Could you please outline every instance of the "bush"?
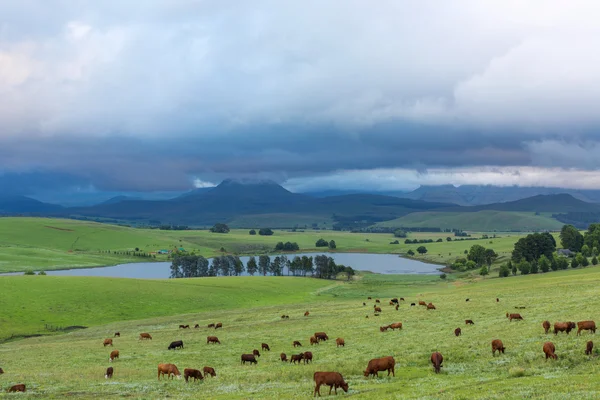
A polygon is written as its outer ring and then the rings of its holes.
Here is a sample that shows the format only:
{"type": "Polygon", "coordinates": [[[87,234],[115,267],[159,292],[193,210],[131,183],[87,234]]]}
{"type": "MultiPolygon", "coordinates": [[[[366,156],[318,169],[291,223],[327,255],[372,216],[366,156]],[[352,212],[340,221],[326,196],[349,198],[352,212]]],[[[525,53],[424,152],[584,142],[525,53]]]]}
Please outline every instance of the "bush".
{"type": "Polygon", "coordinates": [[[389,243],[392,244],[399,244],[399,241],[397,240],[394,241],[389,243]]]}
{"type": "Polygon", "coordinates": [[[589,265],[589,261],[587,257],[583,257],[581,265],[584,267],[590,266],[589,265]]]}
{"type": "Polygon", "coordinates": [[[447,277],[446,273],[442,273],[440,276],[440,279],[445,280],[447,277]]]}
{"type": "Polygon", "coordinates": [[[325,240],[321,238],[315,244],[316,247],[328,247],[329,245],[329,243],[325,240]]]}
{"type": "Polygon", "coordinates": [[[35,275],[35,272],[32,270],[26,270],[24,273],[24,275],[35,275]]]}
{"type": "Polygon", "coordinates": [[[531,263],[531,270],[530,270],[532,274],[537,274],[539,271],[539,267],[537,263],[535,261],[531,263]]]}
{"type": "Polygon", "coordinates": [[[336,249],[336,244],[334,240],[331,240],[328,245],[329,248],[332,249],[336,249]]]}
{"type": "Polygon", "coordinates": [[[409,249],[407,253],[409,256],[414,256],[415,253],[414,252],[412,249],[409,249]]]}
{"type": "Polygon", "coordinates": [[[510,269],[507,264],[503,264],[505,265],[502,265],[499,271],[499,277],[508,277],[510,274],[510,269]]]}
{"type": "Polygon", "coordinates": [[[443,242],[443,240],[444,239],[440,238],[435,241],[437,242],[443,242]]]}
{"type": "Polygon", "coordinates": [[[485,276],[489,274],[488,268],[486,266],[482,266],[479,272],[479,273],[481,276],[485,276]]]}
{"type": "Polygon", "coordinates": [[[595,255],[592,259],[591,263],[593,264],[591,265],[595,265],[594,266],[598,264],[598,260],[596,256],[595,255]]]}
{"type": "Polygon", "coordinates": [[[526,275],[530,273],[531,269],[531,264],[525,260],[523,260],[518,264],[518,268],[522,275],[526,275]]]}
{"type": "Polygon", "coordinates": [[[428,250],[427,249],[425,246],[420,246],[417,248],[417,252],[419,252],[419,254],[426,254],[428,250]]]}
{"type": "Polygon", "coordinates": [[[452,239],[451,237],[447,237],[446,240],[447,241],[449,242],[453,240],[452,239]]]}
{"type": "Polygon", "coordinates": [[[47,275],[45,271],[41,270],[43,271],[38,272],[38,275],[42,275],[43,276],[47,275]]]}
{"type": "Polygon", "coordinates": [[[407,236],[406,232],[400,229],[394,231],[394,236],[400,238],[406,238],[407,236]]]}
{"type": "Polygon", "coordinates": [[[259,235],[265,236],[269,236],[273,235],[273,231],[269,228],[263,228],[258,231],[259,235]]]}
{"type": "Polygon", "coordinates": [[[220,223],[216,223],[210,230],[211,232],[216,233],[229,233],[230,229],[229,228],[226,224],[220,223]]]}
{"type": "Polygon", "coordinates": [[[526,376],[526,371],[524,368],[518,367],[513,367],[509,369],[509,375],[512,377],[522,377],[526,376]]]}
{"type": "Polygon", "coordinates": [[[256,231],[253,229],[252,228],[249,232],[250,235],[256,235],[256,231]]]}

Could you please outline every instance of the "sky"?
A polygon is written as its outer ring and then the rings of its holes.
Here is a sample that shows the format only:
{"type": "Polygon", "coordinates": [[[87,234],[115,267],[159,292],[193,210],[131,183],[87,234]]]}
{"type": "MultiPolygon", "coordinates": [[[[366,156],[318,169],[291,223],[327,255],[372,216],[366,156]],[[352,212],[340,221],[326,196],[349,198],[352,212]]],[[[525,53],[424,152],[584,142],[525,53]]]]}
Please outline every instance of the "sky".
{"type": "Polygon", "coordinates": [[[484,184],[600,188],[600,23],[600,2],[593,0],[455,0],[450,2],[431,0],[363,0],[243,1],[223,0],[101,0],[0,0],[0,191],[18,188],[22,193],[66,189],[137,192],[180,191],[209,186],[231,177],[273,179],[294,190],[346,189],[407,190],[423,184],[484,184]]]}

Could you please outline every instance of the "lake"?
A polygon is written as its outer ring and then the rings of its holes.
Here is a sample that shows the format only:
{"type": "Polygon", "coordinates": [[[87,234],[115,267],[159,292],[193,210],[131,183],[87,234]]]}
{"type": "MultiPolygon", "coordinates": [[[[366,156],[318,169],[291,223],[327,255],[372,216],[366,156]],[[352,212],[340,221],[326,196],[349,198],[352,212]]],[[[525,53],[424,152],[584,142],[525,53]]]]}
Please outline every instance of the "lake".
{"type": "MultiPolygon", "coordinates": [[[[289,260],[296,256],[313,256],[325,254],[333,258],[337,264],[341,264],[352,267],[357,270],[368,271],[384,274],[440,274],[439,265],[430,264],[389,254],[341,253],[307,253],[303,254],[287,254],[289,260]]],[[[131,263],[105,267],[73,269],[46,271],[47,275],[56,276],[90,276],[145,279],[164,279],[170,277],[170,262],[156,262],[152,263],[131,263]]],[[[240,257],[245,266],[249,257],[240,257]]],[[[3,274],[0,275],[23,275],[19,273],[3,274]]],[[[271,255],[271,261],[277,255],[271,255]]],[[[288,271],[284,269],[284,275],[288,271]]]]}

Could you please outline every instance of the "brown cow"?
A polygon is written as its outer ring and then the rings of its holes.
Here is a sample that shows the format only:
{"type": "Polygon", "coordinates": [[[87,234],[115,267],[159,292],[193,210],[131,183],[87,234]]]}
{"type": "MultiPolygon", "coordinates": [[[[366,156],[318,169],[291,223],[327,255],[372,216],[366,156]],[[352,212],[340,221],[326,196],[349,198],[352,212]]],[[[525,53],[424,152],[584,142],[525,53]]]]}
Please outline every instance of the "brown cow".
{"type": "Polygon", "coordinates": [[[397,323],[393,323],[389,325],[389,328],[393,329],[391,330],[400,329],[401,331],[402,327],[402,322],[395,322],[397,323]]]}
{"type": "Polygon", "coordinates": [[[457,337],[461,335],[461,328],[459,327],[460,328],[456,328],[454,332],[455,336],[457,336],[457,337]]]}
{"type": "Polygon", "coordinates": [[[424,301],[419,301],[418,304],[422,306],[427,306],[427,303],[424,301]]]}
{"type": "Polygon", "coordinates": [[[104,348],[105,347],[109,345],[112,346],[113,346],[113,342],[112,339],[105,339],[103,343],[104,348]]]}
{"type": "Polygon", "coordinates": [[[191,369],[188,368],[184,369],[184,378],[187,383],[189,378],[194,378],[194,382],[197,380],[202,380],[203,378],[201,371],[196,369],[191,369]]]}
{"type": "Polygon", "coordinates": [[[468,302],[469,302],[470,299],[468,298],[467,297],[465,301],[468,302]]]}
{"type": "Polygon", "coordinates": [[[543,329],[544,327],[545,334],[548,334],[549,331],[551,326],[549,320],[548,322],[547,320],[542,323],[543,329]]]}
{"type": "MultiPolygon", "coordinates": [[[[200,325],[199,324],[195,324],[194,328],[197,329],[201,328],[200,327],[200,325]]],[[[185,374],[185,369],[184,372],[185,374]]]]}
{"type": "Polygon", "coordinates": [[[315,332],[314,336],[320,341],[324,341],[328,340],[328,337],[326,333],[324,332],[315,332]]]}
{"type": "Polygon", "coordinates": [[[551,342],[545,342],[543,346],[543,350],[545,354],[546,358],[546,360],[549,358],[557,359],[557,355],[555,353],[555,347],[553,343],[551,342]]]}
{"type": "Polygon", "coordinates": [[[207,376],[216,377],[216,373],[214,369],[214,368],[208,366],[204,366],[206,367],[203,367],[203,372],[205,377],[207,376]]]}
{"type": "Polygon", "coordinates": [[[254,355],[252,354],[242,354],[241,357],[241,364],[245,364],[247,362],[257,364],[257,361],[254,355]]]}
{"type": "Polygon", "coordinates": [[[179,329],[188,329],[190,328],[189,325],[179,325],[179,329]]]}
{"type": "Polygon", "coordinates": [[[120,332],[115,332],[114,335],[114,337],[120,337],[120,332]]]}
{"type": "Polygon", "coordinates": [[[383,311],[382,310],[380,307],[374,307],[374,311],[375,313],[379,313],[383,311]]]}
{"type": "Polygon", "coordinates": [[[8,392],[26,392],[26,388],[25,384],[18,384],[13,386],[8,389],[8,392]]]}
{"type": "Polygon", "coordinates": [[[284,362],[288,361],[287,357],[285,353],[281,353],[280,356],[281,361],[284,362]]]}
{"type": "Polygon", "coordinates": [[[217,337],[215,336],[208,336],[207,339],[207,344],[212,343],[216,343],[221,344],[221,343],[217,337]]]}
{"type": "Polygon", "coordinates": [[[439,352],[433,352],[431,356],[431,362],[432,362],[435,373],[439,373],[442,366],[443,358],[442,354],[439,352]]]}
{"type": "Polygon", "coordinates": [[[390,328],[389,324],[388,326],[382,326],[378,329],[380,329],[380,332],[384,332],[386,331],[390,328]]]}
{"type": "Polygon", "coordinates": [[[341,346],[345,347],[345,342],[343,338],[337,338],[336,341],[336,347],[340,347],[341,346]]]}
{"type": "Polygon", "coordinates": [[[399,307],[398,303],[395,307],[396,312],[398,309],[399,311],[399,307]]]}
{"type": "Polygon", "coordinates": [[[262,350],[265,350],[270,351],[270,348],[268,344],[264,343],[262,343],[261,346],[262,350]]]}
{"type": "Polygon", "coordinates": [[[474,324],[473,320],[467,319],[466,321],[465,319],[465,324],[467,325],[471,324],[469,325],[474,325],[474,324]]]}
{"type": "Polygon", "coordinates": [[[499,298],[496,298],[496,302],[499,302],[499,298]]]}
{"type": "Polygon", "coordinates": [[[589,330],[593,333],[595,334],[596,328],[595,322],[593,321],[587,320],[589,321],[583,321],[577,322],[578,332],[577,330],[577,335],[580,335],[581,330],[589,330]]]}
{"type": "Polygon", "coordinates": [[[0,368],[0,375],[3,374],[4,374],[4,372],[2,368],[0,368]]]}
{"type": "Polygon", "coordinates": [[[371,300],[372,298],[373,297],[368,297],[368,300],[371,300]]]}
{"type": "Polygon", "coordinates": [[[295,355],[291,355],[290,363],[296,363],[296,362],[300,364],[302,359],[303,359],[304,355],[304,353],[302,353],[295,355]]]}
{"type": "Polygon", "coordinates": [[[505,348],[502,341],[498,339],[496,339],[491,342],[493,356],[495,356],[495,352],[498,351],[500,355],[500,353],[504,354],[505,350],[505,348]]]}
{"type": "Polygon", "coordinates": [[[394,306],[396,304],[394,302],[390,301],[389,304],[390,306],[394,306]]]}
{"type": "Polygon", "coordinates": [[[113,367],[108,367],[105,374],[105,379],[111,379],[113,376],[114,371],[113,367]]]}
{"type": "Polygon", "coordinates": [[[586,349],[585,354],[587,355],[591,355],[592,353],[593,347],[593,343],[592,341],[588,341],[586,344],[586,349]]]}
{"type": "Polygon", "coordinates": [[[318,339],[314,336],[311,336],[309,339],[311,345],[318,344],[319,344],[319,343],[318,339]]]}
{"type": "Polygon", "coordinates": [[[307,364],[308,362],[312,362],[313,356],[312,352],[306,351],[308,352],[304,352],[303,355],[304,363],[307,364]]]}
{"type": "Polygon", "coordinates": [[[162,364],[158,364],[158,380],[160,380],[161,376],[167,375],[167,378],[173,379],[173,377],[177,377],[177,379],[181,379],[181,375],[177,367],[173,364],[167,363],[168,364],[164,364],[160,363],[162,364]]]}
{"type": "Polygon", "coordinates": [[[152,336],[148,333],[141,333],[139,336],[139,340],[152,340],[152,336]]]}
{"type": "Polygon", "coordinates": [[[258,357],[260,357],[260,353],[259,350],[255,349],[254,349],[252,353],[254,355],[258,357]]]}
{"type": "Polygon", "coordinates": [[[400,301],[404,301],[406,300],[402,297],[401,296],[400,301]]]}
{"type": "Polygon", "coordinates": [[[223,327],[222,323],[218,322],[220,323],[216,323],[214,327],[214,329],[222,328],[223,327]]]}
{"type": "Polygon", "coordinates": [[[363,306],[366,306],[366,303],[363,302],[363,306]]]}
{"type": "Polygon", "coordinates": [[[430,302],[427,306],[427,310],[433,309],[434,310],[437,308],[431,303],[430,302]]]}
{"type": "Polygon", "coordinates": [[[111,363],[114,359],[119,358],[119,352],[118,350],[114,350],[110,353],[109,360],[111,363]]]}
{"type": "Polygon", "coordinates": [[[301,343],[298,341],[293,341],[293,347],[302,347],[301,343]]]}
{"type": "Polygon", "coordinates": [[[317,393],[321,397],[320,388],[322,385],[326,385],[330,387],[329,396],[333,387],[335,389],[335,393],[337,396],[337,388],[340,387],[345,391],[343,392],[348,392],[348,384],[344,380],[341,374],[337,372],[315,372],[313,376],[316,384],[313,397],[316,397],[317,393]]]}
{"type": "Polygon", "coordinates": [[[506,316],[509,320],[510,323],[513,319],[518,320],[523,320],[522,316],[520,314],[516,313],[510,313],[512,314],[506,313],[506,316]]]}
{"type": "Polygon", "coordinates": [[[364,372],[364,376],[368,378],[371,374],[378,377],[378,371],[388,371],[388,377],[391,371],[393,376],[395,376],[395,359],[391,356],[386,357],[378,358],[369,361],[367,368],[364,372]]]}
{"type": "Polygon", "coordinates": [[[215,324],[213,323],[209,324],[208,323],[207,328],[214,328],[215,326],[215,324]]]}
{"type": "Polygon", "coordinates": [[[306,311],[304,314],[305,317],[309,316],[310,312],[309,314],[309,311],[306,311]]]}
{"type": "Polygon", "coordinates": [[[554,331],[555,335],[559,332],[564,332],[568,335],[570,331],[576,327],[576,326],[574,322],[556,322],[554,325],[554,331]]]}
{"type": "Polygon", "coordinates": [[[376,303],[380,303],[380,300],[378,299],[375,300],[376,303]]]}

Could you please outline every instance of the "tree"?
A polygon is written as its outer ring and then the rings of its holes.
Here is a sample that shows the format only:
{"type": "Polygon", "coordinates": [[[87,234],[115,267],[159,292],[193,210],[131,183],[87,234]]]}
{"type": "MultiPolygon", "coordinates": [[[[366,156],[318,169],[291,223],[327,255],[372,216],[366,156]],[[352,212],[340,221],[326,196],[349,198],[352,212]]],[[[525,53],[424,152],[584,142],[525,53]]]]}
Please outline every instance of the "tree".
{"type": "Polygon", "coordinates": [[[253,229],[252,228],[249,232],[250,235],[256,235],[256,231],[253,229]]]}
{"type": "Polygon", "coordinates": [[[336,244],[334,240],[331,240],[328,245],[329,249],[336,249],[336,244]]]}
{"type": "Polygon", "coordinates": [[[257,272],[257,264],[256,260],[254,256],[251,256],[248,261],[246,267],[248,274],[252,276],[257,272]]]}
{"type": "Polygon", "coordinates": [[[346,268],[345,266],[345,271],[344,271],[346,275],[348,281],[350,281],[355,274],[355,272],[353,268],[349,266],[347,266],[346,268]]]}
{"type": "Polygon", "coordinates": [[[451,240],[452,242],[452,238],[450,237],[446,237],[446,241],[450,242],[451,240]]]}
{"type": "Polygon", "coordinates": [[[584,256],[581,261],[581,265],[584,267],[585,267],[589,266],[589,262],[588,258],[584,256]]]}
{"type": "Polygon", "coordinates": [[[554,253],[551,260],[551,268],[553,271],[557,271],[559,268],[559,258],[557,254],[558,253],[554,253]]]}
{"type": "Polygon", "coordinates": [[[284,243],[282,242],[278,242],[275,247],[275,250],[278,251],[283,251],[284,247],[284,243]]]}
{"type": "Polygon", "coordinates": [[[538,267],[537,261],[530,262],[531,266],[530,272],[533,274],[537,274],[539,270],[539,265],[538,267]]]}
{"type": "Polygon", "coordinates": [[[512,253],[512,260],[519,263],[522,259],[531,262],[538,260],[541,255],[546,255],[547,258],[551,257],[556,248],[556,243],[552,235],[546,232],[544,233],[538,233],[530,234],[525,237],[520,239],[515,243],[513,252],[512,253]]]}
{"type": "Polygon", "coordinates": [[[499,273],[499,277],[508,277],[510,274],[510,269],[507,264],[503,264],[500,268],[499,273]]]}
{"type": "Polygon", "coordinates": [[[427,249],[425,246],[420,246],[417,248],[417,252],[420,254],[426,254],[428,250],[427,249]]]}
{"type": "Polygon", "coordinates": [[[235,256],[234,259],[234,274],[237,276],[243,274],[244,270],[244,265],[243,263],[238,256],[235,256]]]}
{"type": "Polygon", "coordinates": [[[597,245],[596,247],[595,245],[592,250],[592,255],[594,256],[596,256],[600,255],[598,249],[597,245]]]}
{"type": "Polygon", "coordinates": [[[196,268],[198,272],[198,276],[202,277],[210,275],[208,274],[209,268],[209,262],[205,257],[201,256],[197,256],[196,264],[196,268]]]}
{"type": "Polygon", "coordinates": [[[561,230],[560,237],[561,243],[563,248],[568,249],[575,252],[579,252],[583,246],[584,240],[583,235],[572,225],[564,225],[561,230]]]}
{"type": "Polygon", "coordinates": [[[479,273],[481,276],[485,276],[488,275],[489,272],[487,267],[485,266],[486,265],[482,266],[479,273]]]}
{"type": "Polygon", "coordinates": [[[329,243],[325,240],[322,238],[318,240],[317,241],[315,244],[316,247],[328,247],[329,245],[329,243]]]}
{"type": "Polygon", "coordinates": [[[308,274],[313,275],[314,271],[313,265],[313,257],[303,256],[302,257],[302,272],[304,277],[308,274]]]}
{"type": "Polygon", "coordinates": [[[273,261],[270,265],[270,272],[275,276],[281,276],[282,274],[282,270],[283,268],[281,258],[278,256],[276,256],[273,261]]]}
{"type": "Polygon", "coordinates": [[[406,232],[400,229],[398,229],[394,231],[394,236],[400,238],[406,238],[407,236],[406,232]]]}
{"type": "Polygon", "coordinates": [[[261,255],[259,256],[258,267],[259,273],[261,273],[264,277],[269,272],[270,268],[271,261],[269,256],[267,255],[261,255]]]}
{"type": "Polygon", "coordinates": [[[564,270],[568,269],[569,263],[568,259],[565,257],[559,257],[558,260],[558,265],[559,269],[564,270]]]}
{"type": "Polygon", "coordinates": [[[530,273],[531,267],[531,265],[528,261],[524,260],[523,260],[518,264],[518,268],[522,275],[526,275],[530,273]]]}
{"type": "Polygon", "coordinates": [[[592,262],[592,265],[596,266],[598,264],[598,260],[596,256],[595,255],[592,259],[591,264],[592,262]]]}
{"type": "Polygon", "coordinates": [[[544,255],[542,255],[539,260],[538,263],[540,270],[544,273],[548,272],[550,270],[551,264],[550,260],[544,255]]]}
{"type": "Polygon", "coordinates": [[[586,244],[584,244],[581,249],[581,252],[584,257],[590,257],[591,255],[591,251],[590,247],[586,244]]]}
{"type": "Polygon", "coordinates": [[[486,253],[485,255],[486,250],[483,246],[476,244],[471,247],[467,255],[467,259],[474,262],[479,266],[483,265],[486,261],[486,253]]]}
{"type": "Polygon", "coordinates": [[[571,260],[571,268],[576,268],[580,265],[578,260],[577,257],[573,257],[571,260]]]}
{"type": "Polygon", "coordinates": [[[516,276],[517,274],[517,269],[518,269],[516,264],[513,264],[511,267],[511,272],[513,276],[516,276]]]}
{"type": "Polygon", "coordinates": [[[584,244],[588,246],[590,249],[594,247],[598,247],[598,245],[600,242],[600,224],[596,223],[595,223],[588,225],[588,230],[585,232],[584,237],[584,244]]]}
{"type": "Polygon", "coordinates": [[[259,230],[259,235],[265,236],[269,236],[273,235],[273,231],[269,228],[263,228],[259,230]]]}
{"type": "Polygon", "coordinates": [[[473,261],[472,260],[468,260],[465,264],[465,269],[468,270],[473,270],[473,269],[477,268],[478,265],[473,261]]]}
{"type": "Polygon", "coordinates": [[[220,223],[216,223],[210,230],[211,232],[216,233],[229,233],[230,229],[229,228],[226,224],[220,223]]]}
{"type": "Polygon", "coordinates": [[[414,252],[412,249],[409,249],[407,253],[409,256],[414,256],[415,253],[414,252]]]}

